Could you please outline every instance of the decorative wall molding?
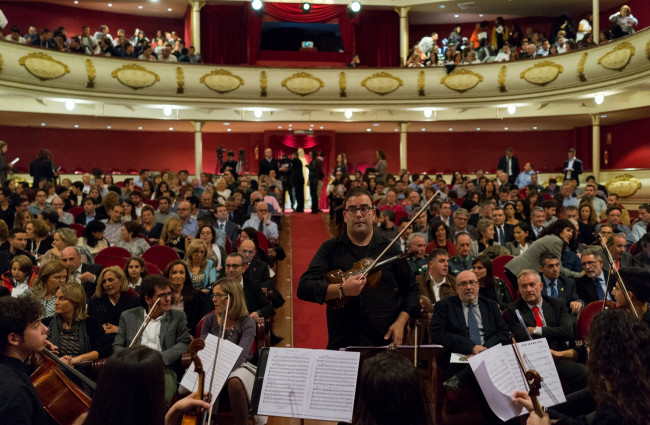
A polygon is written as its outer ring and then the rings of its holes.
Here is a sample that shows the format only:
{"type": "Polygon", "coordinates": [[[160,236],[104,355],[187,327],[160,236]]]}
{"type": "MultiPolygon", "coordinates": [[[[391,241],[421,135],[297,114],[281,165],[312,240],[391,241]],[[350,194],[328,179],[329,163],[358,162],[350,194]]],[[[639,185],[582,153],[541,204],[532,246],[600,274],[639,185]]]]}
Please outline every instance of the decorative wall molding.
{"type": "Polygon", "coordinates": [[[621,71],[628,65],[635,52],[635,47],[630,43],[626,41],[623,41],[607,53],[598,59],[598,64],[607,69],[621,71]]]}
{"type": "Polygon", "coordinates": [[[367,77],[361,82],[361,86],[366,88],[370,92],[380,95],[386,95],[395,91],[400,87],[403,86],[403,80],[395,76],[388,72],[382,71],[373,74],[367,77]]]}
{"type": "Polygon", "coordinates": [[[41,52],[33,52],[21,57],[18,61],[19,64],[25,68],[30,74],[42,81],[45,81],[59,78],[71,72],[68,65],[54,58],[48,54],[41,52]]]}
{"type": "Polygon", "coordinates": [[[116,79],[122,84],[134,90],[142,89],[151,86],[160,81],[160,76],[154,72],[138,64],[133,63],[131,64],[125,65],[112,71],[111,76],[116,79]]]}
{"type": "Polygon", "coordinates": [[[228,70],[224,69],[216,69],[200,77],[200,82],[210,89],[222,94],[228,93],[235,90],[244,85],[244,80],[239,76],[234,74],[228,70]]]}
{"type": "Polygon", "coordinates": [[[307,72],[298,72],[286,78],[282,81],[281,86],[284,87],[291,92],[300,96],[307,96],[315,93],[324,87],[324,81],[307,72]]]}

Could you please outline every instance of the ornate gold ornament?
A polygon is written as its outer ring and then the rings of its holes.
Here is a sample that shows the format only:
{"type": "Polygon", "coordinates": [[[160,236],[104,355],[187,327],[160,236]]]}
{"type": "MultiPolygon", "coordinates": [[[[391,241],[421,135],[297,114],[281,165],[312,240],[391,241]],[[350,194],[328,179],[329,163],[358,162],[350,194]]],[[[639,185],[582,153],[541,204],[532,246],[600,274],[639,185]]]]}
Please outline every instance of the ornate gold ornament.
{"type": "Polygon", "coordinates": [[[298,72],[283,80],[281,85],[291,92],[301,96],[306,96],[314,93],[324,86],[324,82],[310,73],[304,72],[298,72]]]}
{"type": "Polygon", "coordinates": [[[66,64],[55,59],[46,53],[39,52],[35,53],[31,53],[20,58],[19,60],[19,64],[24,67],[29,73],[42,81],[59,78],[70,72],[70,68],[66,64]]]}
{"type": "Polygon", "coordinates": [[[502,65],[499,72],[498,77],[498,85],[500,92],[507,92],[507,90],[505,82],[507,70],[507,67],[504,65],[502,65]]]}
{"type": "Polygon", "coordinates": [[[444,85],[448,88],[458,92],[462,93],[475,87],[484,80],[483,76],[465,68],[458,69],[458,68],[441,79],[440,83],[444,85]]]}
{"type": "Polygon", "coordinates": [[[563,66],[555,63],[551,61],[545,60],[521,72],[520,77],[530,83],[535,84],[540,86],[544,86],[553,81],[563,72],[563,66]]]}
{"type": "Polygon", "coordinates": [[[93,63],[91,59],[86,59],[86,65],[87,79],[86,88],[91,89],[95,88],[96,76],[96,71],[93,63]]]}
{"type": "Polygon", "coordinates": [[[339,77],[339,83],[340,97],[347,97],[346,82],[346,77],[345,72],[340,72],[339,77]]]}
{"type": "Polygon", "coordinates": [[[608,192],[612,192],[618,194],[622,198],[626,198],[632,196],[639,190],[642,188],[642,182],[637,178],[629,174],[623,174],[616,177],[605,184],[608,192]]]}
{"type": "Polygon", "coordinates": [[[217,69],[219,70],[214,70],[209,73],[204,75],[200,78],[200,82],[212,90],[222,94],[233,91],[244,85],[244,80],[240,77],[225,69],[217,69]]]}
{"type": "Polygon", "coordinates": [[[149,87],[160,81],[160,77],[155,73],[138,64],[128,64],[130,65],[125,65],[112,71],[111,76],[116,79],[122,84],[135,90],[149,87]]]}
{"type": "Polygon", "coordinates": [[[267,92],[268,82],[266,71],[261,71],[260,74],[260,95],[261,97],[265,97],[267,96],[267,92]]]}
{"type": "Polygon", "coordinates": [[[635,47],[629,42],[625,41],[615,47],[609,52],[599,58],[598,63],[602,66],[607,69],[621,71],[627,66],[635,52],[635,47]]]}
{"type": "Polygon", "coordinates": [[[179,94],[183,94],[184,92],[184,73],[182,67],[178,66],[176,69],[177,87],[176,93],[179,94]]]}
{"type": "Polygon", "coordinates": [[[587,51],[582,56],[580,62],[579,60],[577,71],[580,81],[584,82],[588,81],[586,76],[584,72],[586,62],[588,55],[587,51]]]}
{"type": "Polygon", "coordinates": [[[426,94],[425,89],[425,75],[424,71],[420,71],[419,73],[417,83],[418,81],[418,95],[423,98],[426,94]]]}
{"type": "Polygon", "coordinates": [[[379,72],[365,78],[361,83],[361,86],[374,93],[382,96],[390,93],[396,90],[403,85],[403,81],[400,78],[396,77],[389,73],[385,72],[379,72]]]}

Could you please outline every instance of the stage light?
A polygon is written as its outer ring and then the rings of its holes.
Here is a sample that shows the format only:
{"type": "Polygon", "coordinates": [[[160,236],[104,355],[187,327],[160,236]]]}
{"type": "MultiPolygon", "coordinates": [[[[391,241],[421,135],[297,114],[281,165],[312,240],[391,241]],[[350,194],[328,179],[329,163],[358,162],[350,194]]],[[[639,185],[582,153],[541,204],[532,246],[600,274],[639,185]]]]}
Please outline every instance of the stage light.
{"type": "Polygon", "coordinates": [[[311,10],[311,3],[307,2],[303,2],[301,7],[303,14],[309,14],[311,10]]]}
{"type": "Polygon", "coordinates": [[[349,110],[345,110],[344,113],[345,118],[349,120],[350,119],[351,119],[353,115],[353,111],[348,109],[349,110]]]}
{"type": "Polygon", "coordinates": [[[423,111],[425,118],[431,118],[433,113],[432,109],[426,109],[423,111]]]}
{"type": "Polygon", "coordinates": [[[75,108],[75,102],[70,100],[69,100],[65,102],[65,108],[69,111],[73,111],[75,108]]]}
{"type": "Polygon", "coordinates": [[[510,115],[514,115],[515,114],[517,109],[516,105],[509,105],[507,108],[507,110],[510,115]]]}
{"type": "Polygon", "coordinates": [[[361,8],[361,4],[360,1],[356,1],[356,0],[351,2],[349,7],[350,9],[353,13],[357,13],[360,12],[361,8]]]}
{"type": "Polygon", "coordinates": [[[263,2],[260,0],[252,0],[252,1],[251,5],[254,11],[261,11],[263,7],[263,2]]]}
{"type": "Polygon", "coordinates": [[[599,105],[603,103],[604,101],[604,95],[600,94],[599,94],[595,96],[594,95],[594,99],[595,103],[599,105]]]}
{"type": "Polygon", "coordinates": [[[163,112],[165,116],[170,116],[172,113],[172,108],[170,106],[166,106],[163,108],[163,112]]]}
{"type": "Polygon", "coordinates": [[[254,109],[254,114],[255,118],[261,118],[263,113],[262,109],[258,108],[254,109]]]}

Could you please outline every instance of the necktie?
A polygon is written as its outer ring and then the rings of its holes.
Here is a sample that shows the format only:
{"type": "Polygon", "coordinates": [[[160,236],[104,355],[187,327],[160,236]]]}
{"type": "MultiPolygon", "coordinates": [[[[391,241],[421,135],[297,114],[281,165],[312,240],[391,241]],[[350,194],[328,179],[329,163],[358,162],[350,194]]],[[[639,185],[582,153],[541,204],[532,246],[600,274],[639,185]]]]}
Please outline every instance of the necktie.
{"type": "Polygon", "coordinates": [[[468,322],[469,336],[471,341],[477,345],[481,345],[481,341],[480,332],[478,324],[474,310],[475,304],[468,304],[468,322]]]}
{"type": "Polygon", "coordinates": [[[539,313],[539,308],[536,306],[535,305],[532,309],[533,312],[535,317],[535,321],[536,327],[543,327],[543,322],[541,317],[539,313]]]}
{"type": "Polygon", "coordinates": [[[558,294],[556,284],[555,282],[551,282],[550,285],[551,291],[551,295],[553,298],[557,298],[558,294]]]}
{"type": "Polygon", "coordinates": [[[229,212],[228,215],[228,220],[232,221],[233,217],[233,214],[229,212]]]}
{"type": "Polygon", "coordinates": [[[501,246],[505,246],[505,238],[503,226],[499,226],[498,231],[499,229],[499,242],[501,246]]]}
{"type": "Polygon", "coordinates": [[[224,230],[225,225],[224,223],[220,223],[220,230],[224,231],[225,229],[224,230]]]}
{"type": "Polygon", "coordinates": [[[596,284],[596,288],[599,300],[604,300],[605,298],[605,293],[603,288],[601,284],[602,280],[599,278],[595,278],[594,281],[595,286],[596,284]]]}
{"type": "Polygon", "coordinates": [[[260,220],[259,225],[257,230],[259,231],[257,232],[262,232],[263,234],[264,228],[264,221],[260,220]]]}

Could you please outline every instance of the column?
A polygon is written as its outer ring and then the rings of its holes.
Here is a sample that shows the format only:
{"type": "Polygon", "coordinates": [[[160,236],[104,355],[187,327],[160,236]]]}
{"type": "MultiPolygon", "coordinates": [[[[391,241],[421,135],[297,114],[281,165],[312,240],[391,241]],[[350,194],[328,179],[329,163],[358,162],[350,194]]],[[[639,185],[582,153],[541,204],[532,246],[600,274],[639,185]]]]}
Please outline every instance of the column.
{"type": "Polygon", "coordinates": [[[599,114],[591,114],[592,124],[592,172],[597,181],[600,181],[599,172],[600,174],[600,121],[601,119],[599,114]]]}
{"type": "Polygon", "coordinates": [[[599,38],[600,33],[599,24],[599,12],[600,14],[599,5],[599,0],[592,0],[592,10],[593,18],[592,27],[593,41],[597,44],[599,44],[599,38]]]}
{"type": "Polygon", "coordinates": [[[200,175],[202,171],[202,153],[203,149],[202,142],[202,127],[204,124],[204,122],[198,121],[191,121],[194,128],[194,136],[195,158],[195,174],[196,178],[200,180],[200,175]]]}
{"type": "Polygon", "coordinates": [[[190,43],[187,43],[187,49],[190,45],[194,45],[195,51],[201,53],[201,37],[200,39],[201,30],[200,11],[202,7],[206,5],[206,0],[187,0],[192,7],[192,15],[191,19],[192,31],[192,39],[190,43]]]}
{"type": "Polygon", "coordinates": [[[399,14],[400,39],[399,43],[400,47],[400,57],[401,65],[404,65],[406,62],[409,49],[409,38],[408,34],[409,28],[408,17],[408,13],[411,7],[401,7],[397,8],[394,8],[395,12],[399,14]]]}
{"type": "Polygon", "coordinates": [[[400,169],[408,169],[407,164],[407,140],[408,142],[407,131],[410,123],[401,122],[403,123],[399,123],[400,129],[400,169]]]}

